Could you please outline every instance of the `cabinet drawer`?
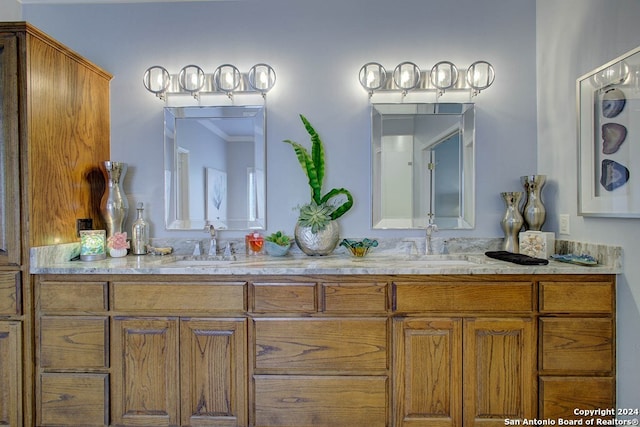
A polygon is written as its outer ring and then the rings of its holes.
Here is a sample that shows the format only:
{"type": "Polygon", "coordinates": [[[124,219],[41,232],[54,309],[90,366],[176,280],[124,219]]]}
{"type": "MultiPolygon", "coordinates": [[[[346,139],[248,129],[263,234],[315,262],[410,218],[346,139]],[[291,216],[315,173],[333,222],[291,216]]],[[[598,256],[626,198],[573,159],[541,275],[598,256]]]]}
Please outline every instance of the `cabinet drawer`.
{"type": "Polygon", "coordinates": [[[387,311],[388,301],[386,283],[323,283],[321,287],[322,291],[323,311],[327,312],[346,313],[364,313],[379,312],[383,313],[387,311]]]}
{"type": "Polygon", "coordinates": [[[614,353],[613,320],[606,318],[541,318],[539,326],[541,339],[540,343],[541,367],[542,371],[596,372],[612,372],[614,364],[614,353]]]}
{"type": "Polygon", "coordinates": [[[412,283],[408,282],[396,282],[394,286],[394,310],[398,312],[481,312],[485,311],[512,312],[530,312],[534,309],[533,288],[533,282],[519,282],[451,283],[429,282],[412,283]]]}
{"type": "Polygon", "coordinates": [[[351,376],[347,377],[331,376],[254,376],[255,392],[255,426],[323,426],[327,427],[342,426],[383,427],[387,425],[387,378],[383,376],[351,376]]]}
{"type": "Polygon", "coordinates": [[[317,310],[316,297],[316,288],[314,283],[253,283],[253,312],[287,312],[291,313],[302,312],[314,312],[317,310]]]}
{"type": "Polygon", "coordinates": [[[107,374],[69,374],[45,373],[41,375],[40,388],[40,397],[39,420],[38,425],[47,426],[103,426],[109,424],[108,411],[108,386],[109,382],[107,374]]]}
{"type": "MultiPolygon", "coordinates": [[[[539,381],[540,400],[539,405],[539,419],[581,419],[585,417],[574,414],[575,409],[588,410],[615,408],[615,379],[610,377],[550,377],[542,376],[539,381]]],[[[598,417],[606,420],[612,417],[598,417]]]]}
{"type": "Polygon", "coordinates": [[[255,363],[256,370],[268,370],[273,373],[305,372],[303,373],[358,372],[368,373],[385,371],[387,367],[387,319],[288,319],[258,319],[254,320],[256,348],[255,363]]]}
{"type": "Polygon", "coordinates": [[[108,358],[108,319],[104,317],[96,317],[69,316],[65,317],[42,317],[40,324],[40,367],[47,369],[71,369],[78,370],[94,368],[105,368],[109,367],[108,358]]]}
{"type": "Polygon", "coordinates": [[[112,302],[114,310],[155,313],[166,315],[194,312],[199,313],[226,312],[246,312],[245,282],[205,283],[153,283],[117,282],[112,284],[112,302]]]}
{"type": "Polygon", "coordinates": [[[47,313],[60,312],[105,312],[107,309],[107,282],[52,282],[44,281],[39,284],[39,309],[43,312],[47,313]]]}
{"type": "Polygon", "coordinates": [[[586,282],[582,283],[568,282],[540,282],[540,311],[544,313],[554,312],[561,313],[612,313],[614,308],[614,289],[613,282],[586,282]]]}
{"type": "Polygon", "coordinates": [[[0,316],[5,315],[17,315],[21,314],[21,293],[20,272],[5,272],[0,274],[0,316]]]}

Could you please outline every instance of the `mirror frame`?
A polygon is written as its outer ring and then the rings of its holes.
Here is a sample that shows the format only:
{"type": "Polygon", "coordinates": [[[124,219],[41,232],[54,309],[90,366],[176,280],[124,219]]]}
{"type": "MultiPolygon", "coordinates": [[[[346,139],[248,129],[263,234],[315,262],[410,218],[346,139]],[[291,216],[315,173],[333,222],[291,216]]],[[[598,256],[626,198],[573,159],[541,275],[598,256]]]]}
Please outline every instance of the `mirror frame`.
{"type": "Polygon", "coordinates": [[[164,193],[165,229],[170,230],[202,230],[211,223],[218,230],[230,230],[241,231],[266,229],[266,105],[249,105],[247,106],[200,106],[164,107],[164,193]],[[207,218],[207,194],[211,192],[207,187],[225,186],[226,193],[228,170],[222,171],[213,167],[205,166],[202,175],[201,187],[203,188],[204,211],[201,218],[180,219],[178,213],[178,172],[178,153],[181,148],[176,133],[176,120],[189,118],[198,119],[246,119],[252,121],[254,140],[253,155],[253,172],[248,174],[245,185],[247,197],[249,193],[249,186],[255,192],[253,203],[253,216],[233,218],[217,219],[207,218]]]}
{"type": "MultiPolygon", "coordinates": [[[[475,223],[475,103],[371,103],[371,171],[372,204],[371,225],[372,229],[424,229],[428,223],[431,212],[433,221],[440,229],[474,229],[475,223]],[[430,194],[431,200],[415,200],[414,189],[410,195],[411,217],[401,218],[397,221],[381,225],[382,217],[382,178],[380,168],[376,166],[380,160],[377,151],[381,151],[383,132],[383,121],[385,116],[430,115],[457,116],[460,136],[459,152],[460,182],[460,190],[458,195],[459,215],[455,216],[441,216],[433,215],[435,209],[431,204],[435,196],[430,194]],[[414,214],[417,206],[430,205],[423,216],[414,214]]],[[[415,154],[412,154],[411,182],[415,182],[415,176],[416,172],[413,168],[415,154]]],[[[444,135],[450,135],[454,125],[452,125],[438,134],[444,135]]]]}

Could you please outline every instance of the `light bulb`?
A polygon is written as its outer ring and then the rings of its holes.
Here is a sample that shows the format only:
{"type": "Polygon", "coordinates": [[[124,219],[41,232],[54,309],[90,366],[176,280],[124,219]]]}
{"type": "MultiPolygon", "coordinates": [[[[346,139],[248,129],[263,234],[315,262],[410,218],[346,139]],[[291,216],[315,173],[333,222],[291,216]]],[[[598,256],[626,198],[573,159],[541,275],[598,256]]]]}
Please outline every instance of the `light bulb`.
{"type": "Polygon", "coordinates": [[[260,72],[258,75],[258,80],[257,78],[258,83],[258,87],[261,89],[263,89],[267,88],[268,82],[268,78],[267,73],[263,72],[260,72]]]}

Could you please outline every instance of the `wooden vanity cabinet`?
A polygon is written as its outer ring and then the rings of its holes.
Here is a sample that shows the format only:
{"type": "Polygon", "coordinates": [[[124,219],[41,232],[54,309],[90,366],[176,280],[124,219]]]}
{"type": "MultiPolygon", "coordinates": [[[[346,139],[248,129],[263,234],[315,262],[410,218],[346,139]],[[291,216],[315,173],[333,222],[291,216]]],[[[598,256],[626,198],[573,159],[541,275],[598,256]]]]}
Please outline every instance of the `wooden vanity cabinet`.
{"type": "Polygon", "coordinates": [[[317,280],[300,278],[292,282],[253,282],[251,288],[251,328],[252,342],[250,346],[251,396],[250,423],[256,426],[356,426],[370,427],[390,425],[389,397],[390,391],[390,321],[388,317],[389,299],[387,282],[362,279],[341,281],[319,277],[317,280]]]}
{"type": "Polygon", "coordinates": [[[504,419],[535,418],[535,387],[536,361],[535,356],[534,285],[533,281],[512,281],[484,280],[473,282],[460,277],[459,281],[448,283],[426,279],[420,281],[394,282],[393,293],[395,316],[393,321],[394,379],[393,401],[395,426],[447,426],[504,425],[504,419]]]}
{"type": "Polygon", "coordinates": [[[341,276],[337,275],[291,276],[43,275],[36,285],[37,426],[250,426],[254,427],[489,426],[504,425],[505,420],[570,418],[574,408],[594,409],[615,406],[615,276],[601,275],[341,276]]]}
{"type": "Polygon", "coordinates": [[[0,425],[34,426],[34,375],[33,332],[32,279],[29,273],[29,252],[31,247],[77,241],[76,219],[91,218],[98,229],[102,223],[98,205],[106,182],[99,168],[100,162],[109,158],[110,123],[109,86],[111,75],[26,22],[0,22],[0,275],[7,274],[18,281],[14,296],[19,312],[4,314],[4,295],[0,295],[0,326],[3,343],[0,370],[5,371],[9,361],[11,374],[0,373],[0,425]]]}
{"type": "Polygon", "coordinates": [[[539,335],[539,418],[581,419],[573,411],[577,408],[586,410],[609,408],[615,408],[615,282],[613,277],[582,277],[576,280],[541,281],[539,285],[540,300],[539,335]]]}

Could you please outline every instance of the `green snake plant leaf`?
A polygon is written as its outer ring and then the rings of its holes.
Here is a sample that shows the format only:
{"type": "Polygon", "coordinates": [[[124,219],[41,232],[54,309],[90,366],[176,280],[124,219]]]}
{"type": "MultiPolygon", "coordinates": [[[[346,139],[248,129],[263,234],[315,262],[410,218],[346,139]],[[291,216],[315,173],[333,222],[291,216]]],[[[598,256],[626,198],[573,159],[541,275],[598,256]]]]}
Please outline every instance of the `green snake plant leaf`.
{"type": "Polygon", "coordinates": [[[316,131],[304,115],[300,114],[300,117],[310,137],[312,143],[312,147],[311,152],[312,158],[316,171],[318,182],[321,187],[324,179],[325,163],[324,147],[320,138],[316,131]]]}
{"type": "Polygon", "coordinates": [[[342,195],[346,196],[347,200],[346,200],[340,205],[334,209],[330,216],[332,220],[336,220],[348,211],[352,207],[353,203],[353,198],[350,192],[344,188],[335,189],[335,188],[324,195],[321,200],[321,204],[327,203],[328,201],[337,196],[342,195]]]}
{"type": "Polygon", "coordinates": [[[316,168],[311,156],[305,147],[298,143],[288,139],[283,142],[290,144],[293,148],[300,164],[307,176],[312,193],[312,199],[318,204],[320,204],[321,196],[321,181],[319,181],[316,168]]]}

